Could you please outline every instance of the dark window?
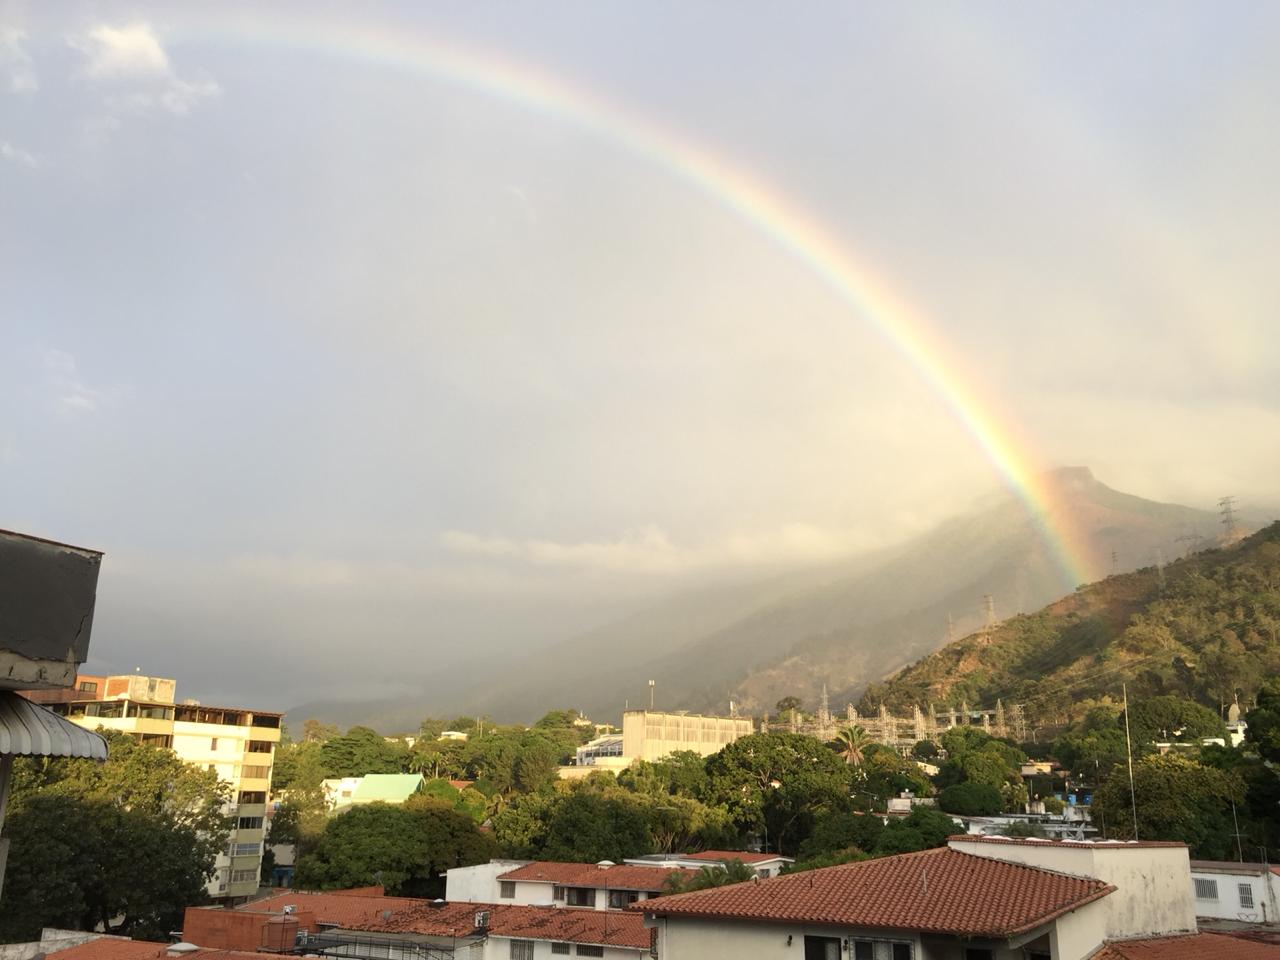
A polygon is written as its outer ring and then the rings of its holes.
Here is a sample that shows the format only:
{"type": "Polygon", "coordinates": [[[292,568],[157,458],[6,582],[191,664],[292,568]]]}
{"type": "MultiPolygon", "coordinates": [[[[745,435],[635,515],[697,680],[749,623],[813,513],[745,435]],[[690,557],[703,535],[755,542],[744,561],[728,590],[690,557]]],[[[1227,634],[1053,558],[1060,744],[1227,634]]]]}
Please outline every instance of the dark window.
{"type": "Polygon", "coordinates": [[[610,908],[619,909],[625,908],[629,904],[637,902],[639,895],[638,891],[609,890],[608,893],[608,904],[610,908]]]}
{"type": "Polygon", "coordinates": [[[266,801],[266,793],[262,791],[240,791],[238,802],[244,804],[264,804],[266,801]]]}
{"type": "Polygon", "coordinates": [[[576,950],[577,956],[596,957],[604,957],[603,946],[598,945],[578,944],[576,950]]]}
{"type": "Polygon", "coordinates": [[[559,885],[553,886],[553,901],[564,901],[566,896],[565,887],[559,885]]]}
{"type": "Polygon", "coordinates": [[[525,940],[512,940],[510,943],[510,955],[511,960],[534,960],[534,942],[525,940]]]}
{"type": "Polygon", "coordinates": [[[595,907],[596,892],[594,888],[582,888],[570,887],[566,889],[566,903],[571,906],[595,907]]]}
{"type": "Polygon", "coordinates": [[[516,893],[516,885],[514,881],[500,881],[500,897],[506,899],[514,898],[516,893]]]}
{"type": "Polygon", "coordinates": [[[994,951],[989,948],[965,948],[965,960],[994,960],[994,951]]]}
{"type": "MultiPolygon", "coordinates": [[[[841,942],[839,938],[812,936],[804,936],[804,960],[841,960],[841,942]]],[[[855,953],[856,960],[861,960],[862,954],[855,953]]],[[[872,946],[868,941],[867,945],[872,946]]]]}
{"type": "Polygon", "coordinates": [[[892,944],[892,960],[912,960],[912,946],[908,943],[896,942],[892,944]]]}
{"type": "Polygon", "coordinates": [[[247,751],[253,753],[271,753],[273,745],[268,741],[262,741],[250,740],[248,743],[247,751]]]}
{"type": "Polygon", "coordinates": [[[280,724],[280,716],[261,716],[256,714],[252,716],[251,726],[270,728],[279,728],[280,724]]]}
{"type": "Polygon", "coordinates": [[[80,681],[78,689],[80,691],[88,693],[96,693],[98,689],[98,683],[93,681],[80,681]]]}
{"type": "Polygon", "coordinates": [[[215,738],[211,738],[211,745],[210,749],[215,752],[218,748],[218,738],[214,737],[215,738]]]}
{"type": "Polygon", "coordinates": [[[552,944],[551,951],[553,955],[569,955],[571,951],[569,943],[562,943],[556,942],[552,944]]]}
{"type": "Polygon", "coordinates": [[[263,817],[240,817],[238,820],[238,828],[248,830],[261,829],[263,825],[263,817]]]}

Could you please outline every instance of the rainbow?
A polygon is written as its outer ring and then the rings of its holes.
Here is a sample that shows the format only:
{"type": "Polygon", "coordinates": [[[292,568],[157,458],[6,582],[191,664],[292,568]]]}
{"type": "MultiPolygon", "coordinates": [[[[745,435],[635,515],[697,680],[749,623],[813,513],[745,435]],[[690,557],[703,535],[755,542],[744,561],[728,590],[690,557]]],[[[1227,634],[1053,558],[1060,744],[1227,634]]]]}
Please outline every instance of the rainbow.
{"type": "Polygon", "coordinates": [[[665,170],[729,210],[776,243],[823,280],[842,301],[871,324],[903,356],[953,414],[1026,509],[1069,590],[1096,577],[1087,545],[1078,539],[1055,486],[1049,483],[1043,465],[997,399],[984,393],[981,379],[967,370],[963,360],[927,322],[855,260],[844,244],[829,230],[773,186],[683,134],[670,130],[534,65],[380,23],[303,17],[273,18],[258,12],[243,20],[204,20],[189,25],[190,39],[201,43],[215,37],[233,44],[303,49],[415,73],[534,111],[584,129],[665,170]]]}

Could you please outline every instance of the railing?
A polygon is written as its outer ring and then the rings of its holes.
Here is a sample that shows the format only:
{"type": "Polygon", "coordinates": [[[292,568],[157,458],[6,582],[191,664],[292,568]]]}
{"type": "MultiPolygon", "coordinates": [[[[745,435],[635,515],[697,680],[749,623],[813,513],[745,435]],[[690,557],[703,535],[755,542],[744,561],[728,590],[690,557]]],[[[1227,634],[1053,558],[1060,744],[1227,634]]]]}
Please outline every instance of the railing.
{"type": "MultiPolygon", "coordinates": [[[[367,960],[371,958],[386,958],[390,960],[457,960],[455,949],[432,946],[408,940],[403,940],[369,934],[330,930],[316,933],[299,932],[292,953],[296,955],[315,954],[327,957],[367,960]]],[[[470,937],[461,939],[464,943],[470,941],[470,937]]]]}

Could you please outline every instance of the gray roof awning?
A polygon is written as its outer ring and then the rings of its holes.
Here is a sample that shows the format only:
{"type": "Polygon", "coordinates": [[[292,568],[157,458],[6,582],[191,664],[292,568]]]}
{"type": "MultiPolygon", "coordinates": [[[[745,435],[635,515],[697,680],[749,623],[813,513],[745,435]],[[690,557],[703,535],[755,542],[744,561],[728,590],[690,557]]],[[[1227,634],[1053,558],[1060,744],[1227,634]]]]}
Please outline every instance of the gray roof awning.
{"type": "Polygon", "coordinates": [[[0,690],[0,754],[86,758],[106,761],[108,754],[107,741],[99,734],[86,730],[12,691],[0,690]]]}

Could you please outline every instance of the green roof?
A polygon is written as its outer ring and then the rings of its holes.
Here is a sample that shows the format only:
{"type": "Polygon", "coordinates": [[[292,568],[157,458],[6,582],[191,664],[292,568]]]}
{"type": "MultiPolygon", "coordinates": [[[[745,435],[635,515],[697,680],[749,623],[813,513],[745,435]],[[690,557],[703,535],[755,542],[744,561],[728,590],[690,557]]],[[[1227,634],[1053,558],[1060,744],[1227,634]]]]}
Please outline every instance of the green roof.
{"type": "Polygon", "coordinates": [[[425,781],[421,774],[369,774],[362,778],[351,799],[353,803],[381,801],[395,803],[402,802],[419,790],[425,781]]]}

